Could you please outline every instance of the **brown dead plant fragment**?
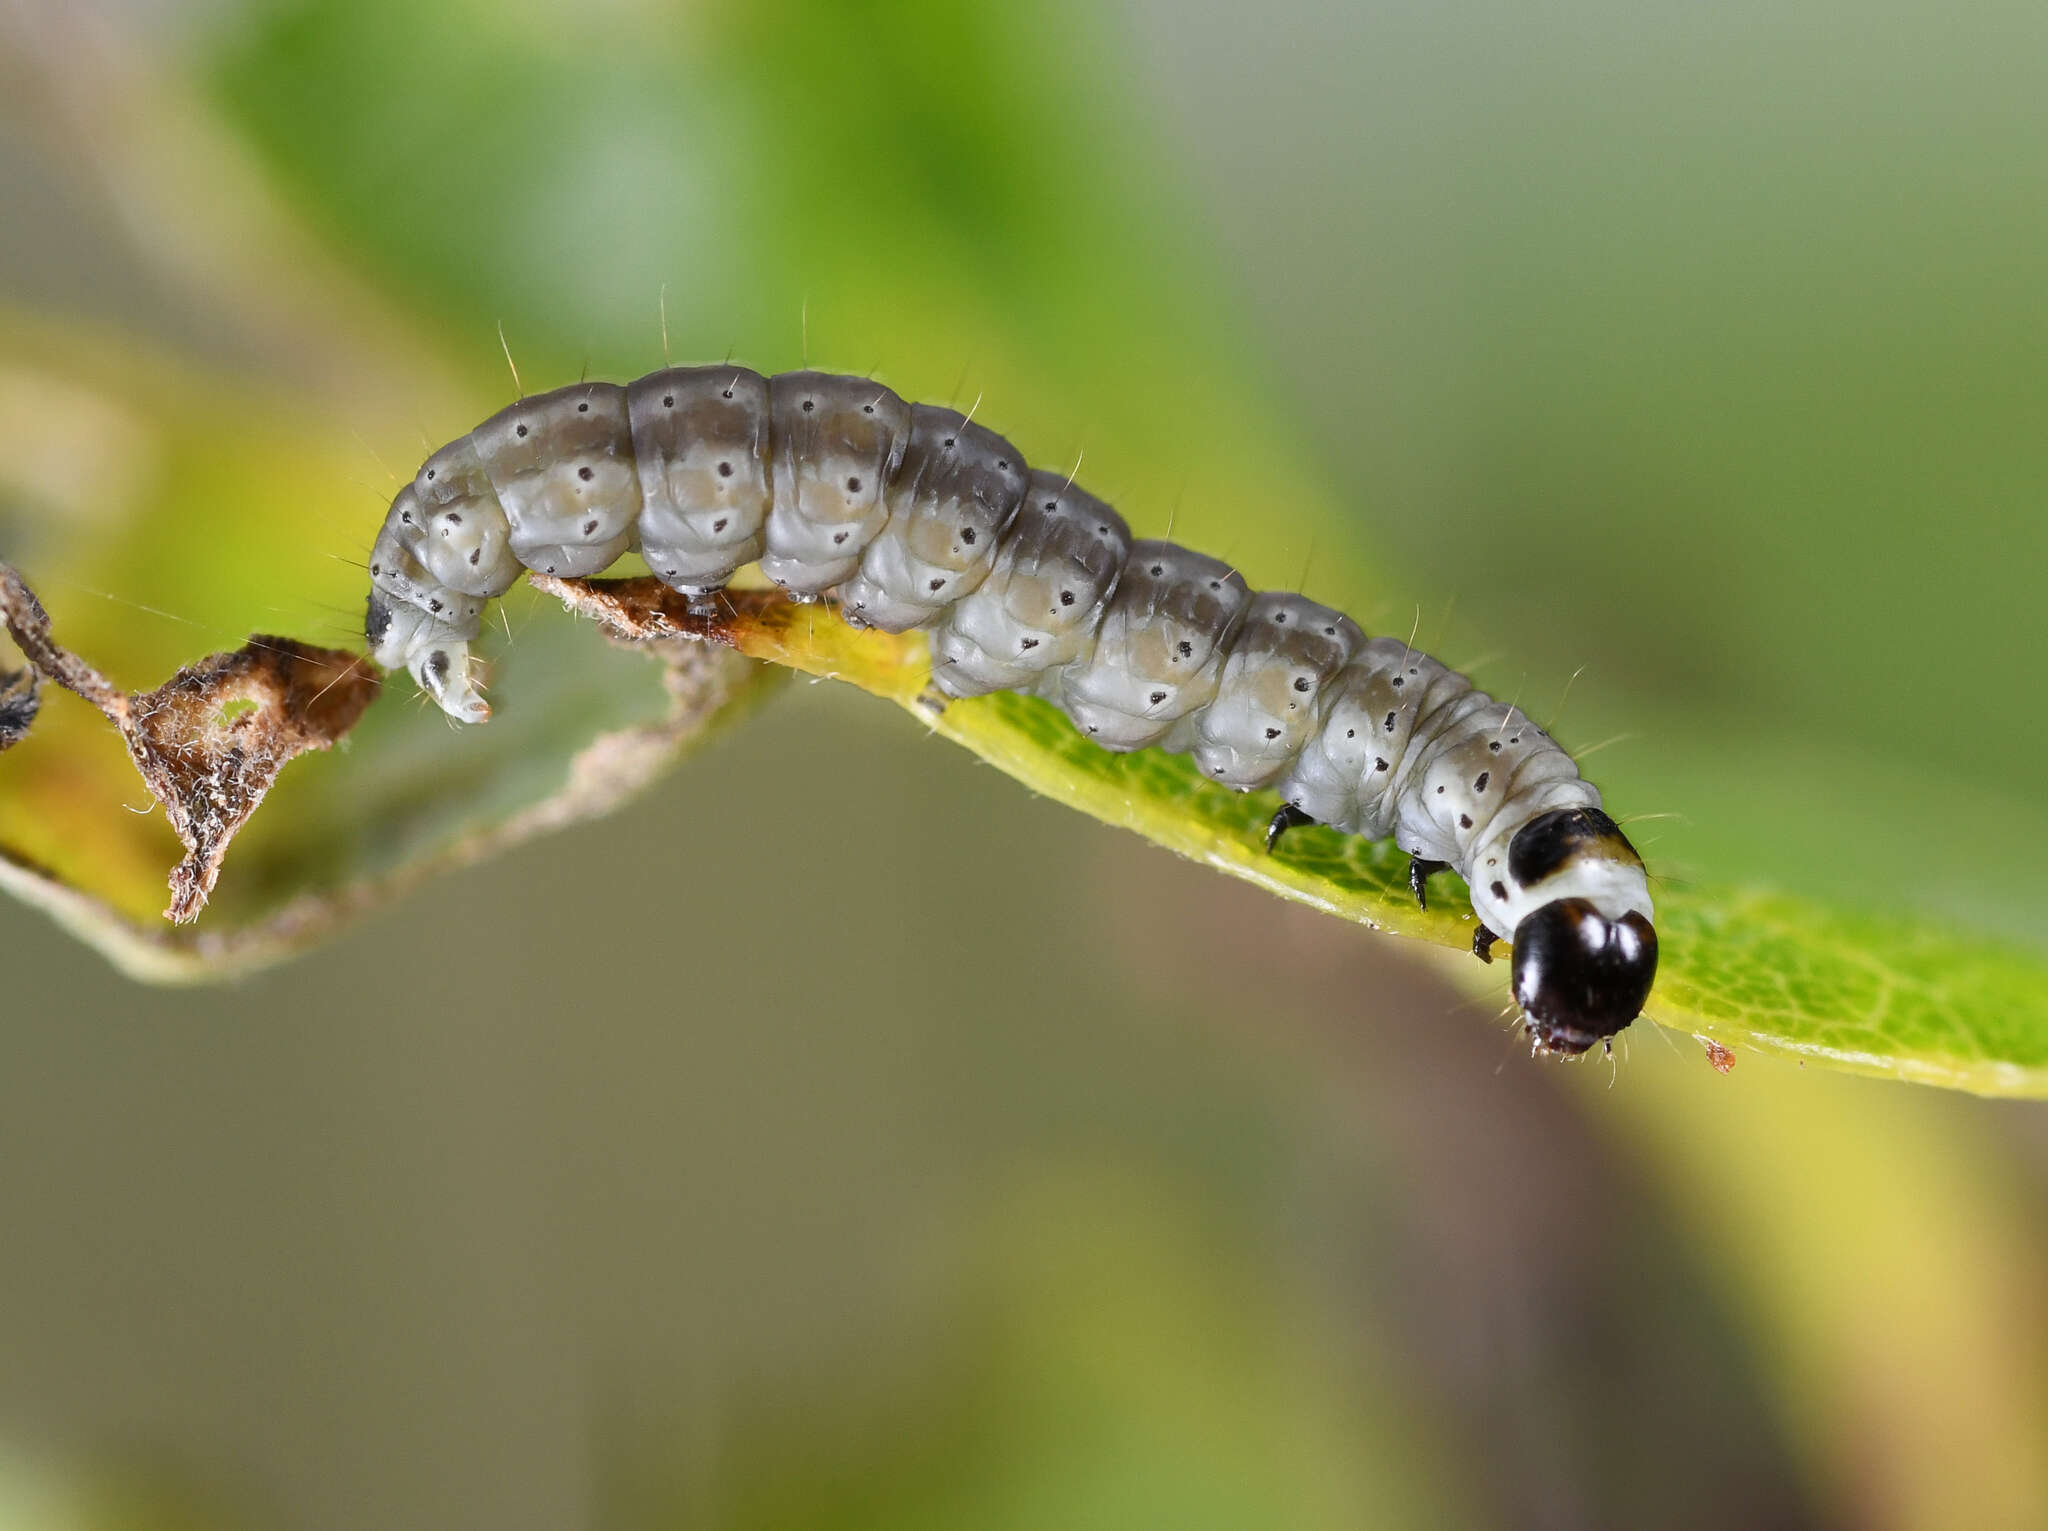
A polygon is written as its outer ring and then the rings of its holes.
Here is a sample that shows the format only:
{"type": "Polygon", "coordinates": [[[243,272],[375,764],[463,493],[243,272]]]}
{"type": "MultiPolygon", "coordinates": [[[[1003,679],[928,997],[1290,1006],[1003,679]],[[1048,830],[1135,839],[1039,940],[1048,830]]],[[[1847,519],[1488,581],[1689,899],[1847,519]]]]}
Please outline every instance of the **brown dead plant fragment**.
{"type": "Polygon", "coordinates": [[[844,681],[910,706],[928,681],[928,652],[922,632],[892,635],[873,630],[852,634],[829,606],[796,603],[780,591],[727,588],[710,599],[708,612],[692,610],[690,600],[651,577],[620,579],[575,579],[530,573],[528,584],[561,600],[571,613],[594,621],[617,644],[649,650],[670,660],[689,645],[709,642],[731,648],[752,659],[767,661],[805,673],[844,681]]]}
{"type": "Polygon", "coordinates": [[[40,702],[40,677],[33,668],[10,672],[0,671],[0,752],[18,743],[26,736],[38,713],[40,702]]]}
{"type": "Polygon", "coordinates": [[[793,604],[778,591],[726,589],[713,596],[710,612],[692,612],[688,599],[653,577],[618,579],[577,579],[530,573],[527,580],[534,587],[561,600],[572,613],[595,621],[609,637],[635,645],[679,640],[716,643],[744,649],[743,635],[778,616],[786,617],[793,604]]]}
{"type": "Polygon", "coordinates": [[[1705,1050],[1709,1064],[1719,1073],[1725,1075],[1732,1070],[1736,1062],[1736,1056],[1733,1050],[1716,1040],[1702,1035],[1695,1038],[1701,1042],[1705,1050]]]}
{"type": "Polygon", "coordinates": [[[302,752],[328,748],[351,729],[378,692],[379,683],[367,661],[346,651],[316,648],[285,637],[254,636],[241,650],[214,655],[183,669],[156,691],[129,695],[53,640],[46,611],[15,570],[0,563],[0,619],[37,673],[92,702],[116,726],[150,792],[161,803],[188,853],[171,874],[168,919],[184,924],[196,919],[213,887],[228,846],[262,801],[281,768],[302,752]]]}

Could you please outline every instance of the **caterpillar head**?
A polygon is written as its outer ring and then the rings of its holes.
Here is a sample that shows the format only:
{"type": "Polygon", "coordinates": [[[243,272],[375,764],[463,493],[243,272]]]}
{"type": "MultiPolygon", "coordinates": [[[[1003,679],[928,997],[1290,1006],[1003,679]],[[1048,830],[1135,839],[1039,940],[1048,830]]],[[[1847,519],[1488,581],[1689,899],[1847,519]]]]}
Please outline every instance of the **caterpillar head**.
{"type": "Polygon", "coordinates": [[[1578,1055],[1627,1027],[1641,1011],[1654,979],[1659,945],[1651,922],[1641,912],[1629,911],[1616,920],[1606,917],[1588,899],[1573,897],[1545,903],[1522,920],[1513,934],[1512,990],[1539,1045],[1559,1054],[1578,1055]]]}
{"type": "Polygon", "coordinates": [[[1640,1012],[1654,979],[1659,954],[1643,862],[1617,824],[1597,807],[1585,804],[1542,812],[1515,830],[1506,845],[1507,878],[1516,897],[1508,907],[1485,912],[1507,916],[1498,929],[1513,929],[1513,993],[1531,1033],[1544,1049],[1569,1056],[1583,1053],[1627,1027],[1640,1012]]]}

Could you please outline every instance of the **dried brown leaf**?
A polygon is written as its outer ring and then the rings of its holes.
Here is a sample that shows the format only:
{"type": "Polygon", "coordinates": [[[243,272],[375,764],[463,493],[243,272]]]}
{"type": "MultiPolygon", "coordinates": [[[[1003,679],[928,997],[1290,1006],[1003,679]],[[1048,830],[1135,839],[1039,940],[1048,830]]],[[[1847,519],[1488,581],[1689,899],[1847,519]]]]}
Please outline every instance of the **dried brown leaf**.
{"type": "Polygon", "coordinates": [[[41,908],[139,980],[164,983],[215,981],[282,961],[433,878],[503,853],[520,842],[616,811],[700,742],[771,690],[783,673],[715,646],[692,644],[651,652],[662,661],[667,707],[658,717],[593,735],[570,759],[562,786],[508,816],[484,823],[378,874],[311,886],[259,921],[222,928],[182,930],[140,927],[91,893],[72,886],[56,872],[0,847],[0,888],[41,908]]]}
{"type": "Polygon", "coordinates": [[[256,635],[241,650],[213,655],[180,671],[155,692],[125,694],[85,661],[55,643],[44,607],[13,568],[0,563],[0,618],[36,672],[88,700],[114,723],[151,794],[161,803],[188,853],[170,875],[171,900],[166,916],[179,924],[196,919],[213,887],[230,842],[258,807],[284,764],[308,750],[327,749],[350,730],[379,691],[379,681],[365,660],[347,651],[318,648],[287,638],[256,635]]]}

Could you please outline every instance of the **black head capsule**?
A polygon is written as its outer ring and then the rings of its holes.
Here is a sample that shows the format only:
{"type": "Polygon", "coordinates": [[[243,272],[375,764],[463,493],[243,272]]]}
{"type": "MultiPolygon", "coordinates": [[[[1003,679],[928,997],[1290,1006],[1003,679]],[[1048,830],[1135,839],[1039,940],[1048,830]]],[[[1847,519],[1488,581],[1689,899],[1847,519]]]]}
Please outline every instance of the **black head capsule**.
{"type": "Polygon", "coordinates": [[[1657,937],[1648,919],[1636,911],[1610,921],[1586,899],[1566,898],[1542,906],[1522,920],[1513,934],[1512,992],[1542,1047],[1566,1055],[1580,1054],[1624,1029],[1639,1015],[1654,980],[1658,955],[1657,937]]]}

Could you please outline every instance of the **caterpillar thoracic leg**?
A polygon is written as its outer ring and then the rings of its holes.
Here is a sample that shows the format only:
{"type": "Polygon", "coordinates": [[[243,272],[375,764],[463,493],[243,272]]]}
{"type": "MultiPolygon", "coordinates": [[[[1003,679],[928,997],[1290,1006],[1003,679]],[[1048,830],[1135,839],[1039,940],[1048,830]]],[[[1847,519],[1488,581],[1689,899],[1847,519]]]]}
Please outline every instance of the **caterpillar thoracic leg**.
{"type": "Polygon", "coordinates": [[[1447,860],[1435,860],[1416,855],[1410,857],[1409,882],[1419,909],[1427,910],[1427,885],[1429,878],[1442,871],[1451,869],[1451,862],[1447,860]]]}
{"type": "Polygon", "coordinates": [[[1287,803],[1268,825],[1269,851],[1289,826],[1316,823],[1404,848],[1418,905],[1435,870],[1455,869],[1472,890],[1475,955],[1488,960],[1495,930],[1513,932],[1513,993],[1539,1046],[1577,1055],[1628,1025],[1643,1008],[1658,952],[1644,865],[1569,756],[1526,718],[1401,639],[1368,637],[1347,616],[1288,592],[1253,593],[1227,565],[1171,542],[1135,540],[1116,511],[1059,473],[1031,469],[1009,441],[952,410],[907,403],[875,381],[807,371],[767,378],[741,367],[667,367],[627,386],[589,381],[520,401],[431,456],[393,502],[372,551],[366,633],[378,664],[405,668],[451,717],[480,723],[490,712],[470,677],[469,649],[487,604],[527,569],[558,576],[595,575],[631,548],[700,615],[740,568],[755,563],[795,601],[833,596],[850,621],[890,632],[930,632],[933,703],[1007,689],[1045,697],[1102,748],[1186,751],[1205,780],[1241,791],[1275,788],[1287,803]]]}
{"type": "Polygon", "coordinates": [[[1314,820],[1294,804],[1283,804],[1269,822],[1265,840],[1265,848],[1269,854],[1274,851],[1283,833],[1290,828],[1313,824],[1314,820]]]}

